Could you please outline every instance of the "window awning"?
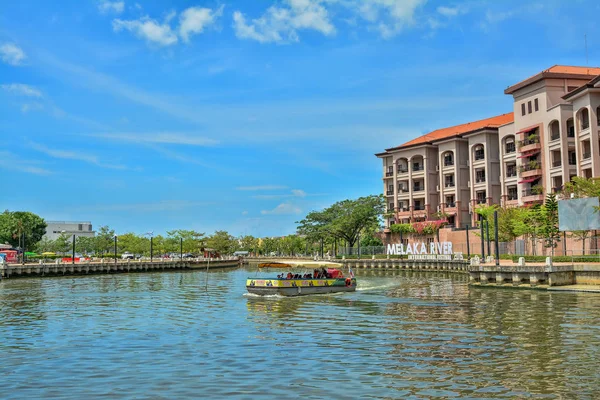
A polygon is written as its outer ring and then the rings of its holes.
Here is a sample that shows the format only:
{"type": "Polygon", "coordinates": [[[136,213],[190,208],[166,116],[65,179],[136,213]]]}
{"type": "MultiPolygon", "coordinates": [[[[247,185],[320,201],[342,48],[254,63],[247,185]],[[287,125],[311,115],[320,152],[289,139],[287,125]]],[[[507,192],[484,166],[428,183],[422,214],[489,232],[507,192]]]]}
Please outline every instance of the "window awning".
{"type": "Polygon", "coordinates": [[[529,151],[517,157],[518,158],[526,158],[541,152],[541,149],[535,149],[530,151],[529,151]]]}
{"type": "Polygon", "coordinates": [[[520,134],[524,134],[532,131],[536,129],[538,127],[536,126],[532,127],[526,128],[516,133],[517,135],[520,134]]]}
{"type": "Polygon", "coordinates": [[[519,183],[517,184],[529,183],[535,181],[539,179],[539,177],[533,177],[531,178],[527,178],[517,182],[519,183]]]}

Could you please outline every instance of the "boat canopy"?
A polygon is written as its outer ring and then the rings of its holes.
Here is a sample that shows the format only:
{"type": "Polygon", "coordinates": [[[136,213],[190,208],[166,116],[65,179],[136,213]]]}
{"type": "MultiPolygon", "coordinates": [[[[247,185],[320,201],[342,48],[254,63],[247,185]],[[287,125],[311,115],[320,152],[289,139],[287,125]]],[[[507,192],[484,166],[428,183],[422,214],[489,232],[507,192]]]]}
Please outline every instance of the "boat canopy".
{"type": "Polygon", "coordinates": [[[330,269],[327,269],[328,274],[330,274],[331,278],[343,278],[343,274],[341,270],[332,268],[328,268],[330,269]]]}

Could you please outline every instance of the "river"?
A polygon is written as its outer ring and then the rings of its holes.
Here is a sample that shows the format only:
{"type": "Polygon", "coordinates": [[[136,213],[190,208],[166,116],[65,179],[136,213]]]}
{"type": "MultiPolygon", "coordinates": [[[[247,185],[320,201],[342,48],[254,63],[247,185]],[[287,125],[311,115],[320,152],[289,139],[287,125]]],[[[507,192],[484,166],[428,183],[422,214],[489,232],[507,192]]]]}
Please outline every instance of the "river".
{"type": "Polygon", "coordinates": [[[254,267],[227,271],[195,272],[146,273],[56,278],[9,279],[0,282],[0,352],[2,377],[0,387],[3,399],[42,398],[138,398],[171,399],[179,398],[302,399],[546,398],[551,399],[598,398],[600,383],[600,295],[521,290],[468,288],[468,276],[454,274],[358,271],[358,290],[354,293],[288,298],[261,298],[245,294],[245,277],[258,275],[254,267]]]}

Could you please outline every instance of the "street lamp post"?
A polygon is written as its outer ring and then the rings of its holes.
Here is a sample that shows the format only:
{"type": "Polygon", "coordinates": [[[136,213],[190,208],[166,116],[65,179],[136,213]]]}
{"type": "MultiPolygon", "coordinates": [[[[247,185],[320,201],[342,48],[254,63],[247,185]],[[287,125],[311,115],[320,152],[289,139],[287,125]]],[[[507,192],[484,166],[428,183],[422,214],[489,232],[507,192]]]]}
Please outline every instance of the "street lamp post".
{"type": "Polygon", "coordinates": [[[75,264],[75,242],[76,238],[75,233],[72,238],[72,264],[75,264]]]}
{"type": "Polygon", "coordinates": [[[115,266],[117,263],[117,235],[115,235],[114,238],[114,260],[115,266]]]}

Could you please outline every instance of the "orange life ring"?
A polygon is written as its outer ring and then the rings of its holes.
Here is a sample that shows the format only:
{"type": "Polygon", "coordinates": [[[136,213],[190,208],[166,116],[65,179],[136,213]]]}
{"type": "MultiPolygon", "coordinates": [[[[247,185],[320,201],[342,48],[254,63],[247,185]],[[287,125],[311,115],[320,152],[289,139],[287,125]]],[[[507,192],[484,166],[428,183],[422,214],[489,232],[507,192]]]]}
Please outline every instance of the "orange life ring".
{"type": "Polygon", "coordinates": [[[352,282],[351,278],[346,278],[345,282],[346,286],[351,286],[352,282]]]}

